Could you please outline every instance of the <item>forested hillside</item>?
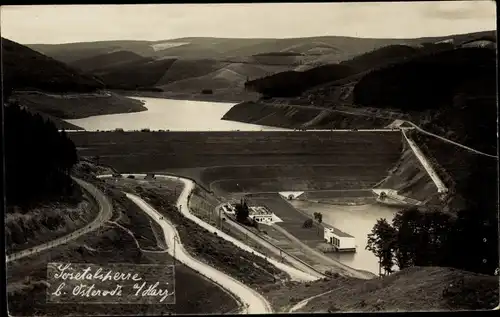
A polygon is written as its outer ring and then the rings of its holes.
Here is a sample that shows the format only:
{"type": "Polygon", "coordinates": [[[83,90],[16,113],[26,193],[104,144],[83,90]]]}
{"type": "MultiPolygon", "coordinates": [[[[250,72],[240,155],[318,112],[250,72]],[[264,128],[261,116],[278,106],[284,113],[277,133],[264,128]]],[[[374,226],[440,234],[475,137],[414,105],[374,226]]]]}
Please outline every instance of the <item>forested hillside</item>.
{"type": "Polygon", "coordinates": [[[74,92],[93,92],[104,87],[103,83],[92,76],[85,75],[61,62],[32,50],[30,48],[1,37],[2,45],[2,68],[4,91],[19,89],[31,90],[41,90],[49,92],[61,92],[65,93],[74,92]]]}
{"type": "Polygon", "coordinates": [[[291,97],[298,96],[307,89],[329,81],[334,81],[355,74],[352,68],[346,65],[331,64],[317,67],[302,72],[296,71],[288,71],[279,73],[245,83],[245,88],[249,90],[258,92],[265,96],[278,97],[291,97]]]}
{"type": "Polygon", "coordinates": [[[77,161],[76,149],[73,143],[64,132],[60,132],[52,122],[46,121],[38,114],[34,115],[14,104],[10,104],[4,107],[4,128],[6,183],[6,200],[8,206],[18,205],[27,206],[53,200],[64,200],[74,194],[75,187],[69,175],[70,170],[77,161]]]}

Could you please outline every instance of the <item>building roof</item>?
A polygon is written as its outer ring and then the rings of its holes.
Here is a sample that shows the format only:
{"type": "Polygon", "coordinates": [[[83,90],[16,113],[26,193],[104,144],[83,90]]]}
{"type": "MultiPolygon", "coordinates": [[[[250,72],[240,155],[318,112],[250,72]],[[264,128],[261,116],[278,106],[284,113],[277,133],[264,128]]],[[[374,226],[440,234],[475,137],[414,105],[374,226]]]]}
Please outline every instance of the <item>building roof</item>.
{"type": "Polygon", "coordinates": [[[262,206],[251,206],[253,207],[249,207],[249,214],[252,215],[272,215],[272,213],[266,208],[262,206]]]}
{"type": "Polygon", "coordinates": [[[324,225],[326,229],[330,229],[336,236],[341,237],[345,237],[354,238],[354,237],[334,227],[324,224],[324,225]]]}

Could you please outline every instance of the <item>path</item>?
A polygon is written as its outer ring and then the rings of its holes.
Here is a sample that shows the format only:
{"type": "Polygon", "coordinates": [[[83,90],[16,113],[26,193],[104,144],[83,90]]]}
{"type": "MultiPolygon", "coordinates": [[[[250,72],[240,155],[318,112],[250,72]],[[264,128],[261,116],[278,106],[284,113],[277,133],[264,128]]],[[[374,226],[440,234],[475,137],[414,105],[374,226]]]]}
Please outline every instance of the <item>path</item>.
{"type": "MultiPolygon", "coordinates": [[[[440,136],[424,130],[415,124],[409,121],[405,121],[413,127],[420,132],[439,139],[443,141],[463,148],[474,153],[494,158],[498,158],[498,156],[493,155],[482,152],[469,147],[456,142],[445,138],[440,136]]],[[[402,128],[405,129],[409,129],[407,128],[402,128]]]]}
{"type": "Polygon", "coordinates": [[[64,244],[98,228],[105,222],[111,218],[113,209],[112,205],[106,196],[97,188],[93,185],[75,177],[71,178],[76,182],[91,195],[94,197],[99,206],[99,212],[96,218],[90,223],[84,227],[64,236],[40,245],[6,256],[6,263],[16,260],[33,255],[57,246],[64,244]]]}
{"type": "MultiPolygon", "coordinates": [[[[408,130],[411,129],[415,129],[420,132],[439,139],[443,141],[463,148],[474,153],[498,159],[498,156],[485,153],[451,140],[427,131],[419,127],[419,126],[408,120],[396,119],[401,121],[401,124],[407,123],[413,127],[409,128],[399,128],[408,130]]],[[[314,109],[326,111],[342,113],[361,116],[377,117],[387,119],[396,120],[390,117],[378,115],[367,113],[362,113],[353,109],[351,110],[340,110],[317,106],[303,105],[286,105],[289,106],[295,107],[297,108],[314,109]]],[[[394,131],[394,128],[389,129],[385,128],[386,129],[368,129],[364,130],[360,129],[357,131],[373,131],[371,132],[380,131],[394,131]]],[[[307,131],[323,131],[321,130],[311,129],[307,131]]],[[[343,109],[347,109],[349,108],[344,106],[343,109]]],[[[332,130],[335,131],[344,131],[342,130],[332,130]]]]}
{"type": "Polygon", "coordinates": [[[166,249],[156,250],[148,250],[141,248],[140,244],[132,231],[122,225],[121,226],[118,222],[112,221],[111,221],[106,222],[121,229],[128,233],[135,242],[136,246],[141,252],[158,253],[166,253],[167,251],[166,249]]]}
{"type": "MultiPolygon", "coordinates": [[[[206,277],[217,283],[240,299],[247,308],[246,314],[255,314],[272,313],[272,309],[270,304],[264,297],[254,290],[233,278],[198,260],[190,256],[183,246],[181,241],[178,240],[178,233],[174,225],[167,220],[162,215],[143,200],[137,196],[126,192],[126,196],[136,204],[159,224],[163,230],[164,235],[168,245],[174,246],[174,248],[168,248],[167,253],[173,257],[175,248],[175,258],[180,262],[200,273],[206,277]]],[[[187,198],[189,190],[185,189],[178,199],[178,205],[187,205],[187,198]]]]}
{"type": "Polygon", "coordinates": [[[339,291],[343,289],[345,287],[341,287],[334,289],[305,299],[296,304],[292,307],[290,308],[288,312],[291,313],[296,311],[306,306],[309,302],[310,301],[316,298],[326,295],[335,291],[339,291]]]}

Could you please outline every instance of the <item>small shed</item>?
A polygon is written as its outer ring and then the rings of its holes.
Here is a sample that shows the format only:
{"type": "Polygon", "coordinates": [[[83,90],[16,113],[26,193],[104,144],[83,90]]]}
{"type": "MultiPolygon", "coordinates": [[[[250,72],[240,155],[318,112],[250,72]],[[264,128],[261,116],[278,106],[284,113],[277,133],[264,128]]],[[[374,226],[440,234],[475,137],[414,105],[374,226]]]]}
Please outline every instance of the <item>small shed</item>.
{"type": "Polygon", "coordinates": [[[343,252],[356,252],[356,246],[354,237],[336,228],[328,226],[325,226],[324,233],[324,238],[327,243],[331,244],[335,247],[336,251],[343,252]]]}

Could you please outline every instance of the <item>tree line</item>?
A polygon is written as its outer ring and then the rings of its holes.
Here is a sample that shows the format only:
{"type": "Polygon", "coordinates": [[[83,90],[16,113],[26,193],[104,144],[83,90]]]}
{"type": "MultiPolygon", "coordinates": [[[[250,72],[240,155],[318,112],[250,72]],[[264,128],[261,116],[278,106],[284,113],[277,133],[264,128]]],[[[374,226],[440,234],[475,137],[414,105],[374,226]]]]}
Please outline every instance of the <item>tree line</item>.
{"type": "Polygon", "coordinates": [[[341,79],[353,74],[353,71],[351,67],[345,65],[333,64],[329,64],[316,67],[302,72],[300,71],[285,71],[261,78],[245,82],[245,89],[257,92],[269,97],[293,97],[298,96],[308,89],[324,83],[341,79]]]}
{"type": "Polygon", "coordinates": [[[38,114],[33,114],[13,101],[4,105],[4,133],[5,159],[6,201],[8,206],[16,205],[21,206],[29,205],[55,199],[60,200],[68,197],[73,193],[74,185],[69,175],[72,168],[78,160],[75,146],[64,131],[60,133],[52,121],[45,120],[38,114]]]}
{"type": "Polygon", "coordinates": [[[495,221],[494,213],[486,213],[473,208],[464,209],[454,213],[446,213],[436,208],[422,208],[413,207],[398,212],[390,223],[385,219],[379,219],[368,236],[368,241],[366,249],[374,253],[379,259],[381,268],[385,275],[395,272],[396,267],[403,269],[414,266],[430,266],[451,267],[473,272],[492,275],[498,266],[498,220],[495,221]]]}

